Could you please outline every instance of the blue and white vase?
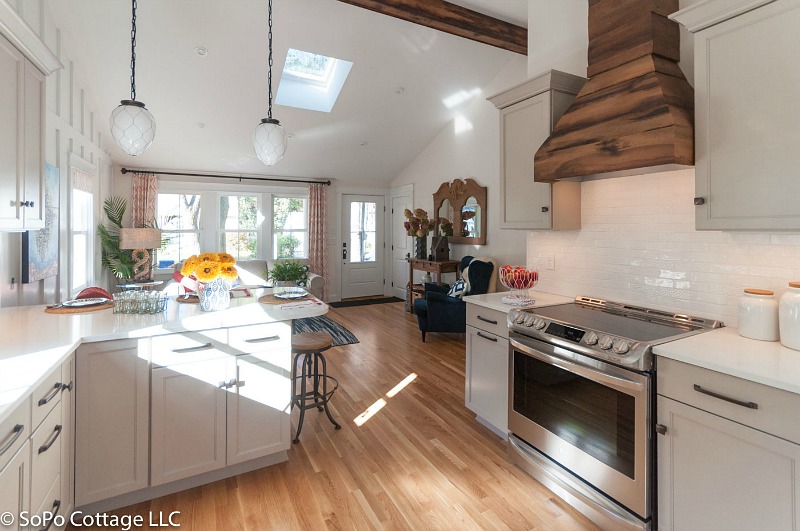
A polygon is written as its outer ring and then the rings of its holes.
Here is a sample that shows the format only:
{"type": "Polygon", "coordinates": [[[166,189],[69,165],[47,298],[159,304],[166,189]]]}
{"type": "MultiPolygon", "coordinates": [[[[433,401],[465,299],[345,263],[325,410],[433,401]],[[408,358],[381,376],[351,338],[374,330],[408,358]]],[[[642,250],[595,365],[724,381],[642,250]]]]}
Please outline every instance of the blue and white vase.
{"type": "Polygon", "coordinates": [[[222,278],[218,278],[208,282],[207,281],[199,291],[199,303],[201,311],[216,311],[226,309],[230,307],[230,283],[222,278]]]}

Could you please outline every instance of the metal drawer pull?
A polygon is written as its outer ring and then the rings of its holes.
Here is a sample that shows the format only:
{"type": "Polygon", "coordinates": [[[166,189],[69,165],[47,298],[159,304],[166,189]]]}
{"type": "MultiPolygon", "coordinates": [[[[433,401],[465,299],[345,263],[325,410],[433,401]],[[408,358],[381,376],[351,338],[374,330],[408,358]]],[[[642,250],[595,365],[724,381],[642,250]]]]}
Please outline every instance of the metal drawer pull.
{"type": "Polygon", "coordinates": [[[207,350],[212,348],[212,343],[206,343],[199,346],[194,347],[190,347],[178,349],[173,349],[172,352],[177,353],[186,353],[207,350]]]}
{"type": "Polygon", "coordinates": [[[498,321],[485,318],[479,315],[477,315],[477,319],[484,322],[495,325],[499,324],[498,323],[498,321]]]}
{"type": "Polygon", "coordinates": [[[45,444],[38,448],[38,454],[41,454],[49,450],[56,441],[60,435],[63,429],[62,425],[56,425],[54,430],[54,434],[51,436],[51,440],[45,444]]]}
{"type": "Polygon", "coordinates": [[[656,424],[655,428],[657,433],[661,435],[666,435],[666,434],[668,430],[666,426],[662,424],[656,424]]]}
{"type": "Polygon", "coordinates": [[[485,335],[480,332],[477,332],[477,335],[482,338],[491,341],[496,342],[498,341],[497,338],[485,335]]]}
{"type": "Polygon", "coordinates": [[[694,384],[693,388],[696,391],[709,396],[728,402],[744,407],[751,409],[758,409],[758,404],[754,402],[749,402],[743,401],[733,398],[705,389],[699,385],[694,384]]]}
{"type": "Polygon", "coordinates": [[[19,438],[24,430],[24,425],[16,424],[12,430],[10,438],[0,449],[0,456],[10,449],[19,438]]]}
{"type": "Polygon", "coordinates": [[[61,390],[62,385],[61,381],[53,385],[54,386],[48,395],[38,401],[38,406],[43,406],[50,402],[54,398],[58,395],[61,390]]]}
{"type": "Polygon", "coordinates": [[[256,343],[267,342],[276,341],[280,339],[280,336],[276,335],[272,336],[265,337],[252,339],[245,339],[244,342],[247,343],[256,343]]]}
{"type": "Polygon", "coordinates": [[[72,381],[68,384],[61,384],[61,391],[69,390],[71,392],[73,388],[73,383],[72,381]]]}
{"type": "Polygon", "coordinates": [[[49,521],[46,527],[41,529],[41,531],[48,531],[52,525],[55,519],[55,516],[59,513],[61,506],[61,500],[54,500],[51,512],[52,516],[49,521]]]}

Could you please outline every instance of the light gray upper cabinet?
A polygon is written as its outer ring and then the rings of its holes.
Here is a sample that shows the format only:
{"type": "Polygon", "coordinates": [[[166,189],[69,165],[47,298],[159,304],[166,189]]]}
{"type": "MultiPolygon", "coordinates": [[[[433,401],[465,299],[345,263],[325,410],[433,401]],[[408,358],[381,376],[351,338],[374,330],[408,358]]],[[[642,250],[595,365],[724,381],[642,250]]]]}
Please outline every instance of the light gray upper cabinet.
{"type": "Polygon", "coordinates": [[[761,230],[800,229],[800,131],[800,100],[797,96],[800,77],[797,53],[800,48],[800,0],[750,1],[710,0],[675,13],[672,17],[694,33],[696,120],[696,228],[701,229],[761,230]]]}
{"type": "Polygon", "coordinates": [[[538,183],[534,182],[533,158],[537,150],[549,135],[554,125],[573,100],[586,80],[580,77],[553,70],[543,74],[488,98],[500,111],[500,228],[505,229],[540,229],[575,230],[580,228],[580,182],[538,183]]]}

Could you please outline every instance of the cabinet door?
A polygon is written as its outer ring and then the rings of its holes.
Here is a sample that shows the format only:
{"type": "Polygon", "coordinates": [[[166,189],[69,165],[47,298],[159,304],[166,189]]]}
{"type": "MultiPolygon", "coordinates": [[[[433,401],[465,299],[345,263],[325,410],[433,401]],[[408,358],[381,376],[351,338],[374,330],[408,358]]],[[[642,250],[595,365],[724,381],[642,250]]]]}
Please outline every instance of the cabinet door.
{"type": "Polygon", "coordinates": [[[149,433],[149,364],[148,341],[143,339],[99,342],[82,345],[76,353],[76,377],[75,381],[76,417],[75,505],[79,506],[148,487],[149,433]]]}
{"type": "Polygon", "coordinates": [[[23,158],[23,141],[24,137],[23,124],[25,62],[24,55],[0,35],[0,229],[21,229],[23,225],[23,209],[19,200],[22,194],[23,158]]]}
{"type": "Polygon", "coordinates": [[[272,454],[289,448],[290,434],[290,356],[288,351],[273,352],[238,356],[235,361],[236,385],[229,389],[227,404],[228,440],[227,461],[229,465],[272,454]]]}
{"type": "Polygon", "coordinates": [[[774,2],[701,31],[695,34],[696,153],[696,195],[706,201],[696,209],[696,225],[698,229],[800,229],[800,165],[795,146],[800,145],[800,100],[797,96],[797,88],[800,84],[800,68],[797,64],[797,51],[800,47],[800,3],[791,0],[774,2]]]}
{"type": "Polygon", "coordinates": [[[38,229],[44,227],[45,204],[44,197],[44,143],[45,97],[45,76],[34,66],[30,62],[26,62],[25,67],[24,90],[24,156],[22,200],[29,204],[23,209],[24,225],[26,229],[38,229]]]}
{"type": "Polygon", "coordinates": [[[670,399],[658,395],[658,422],[667,428],[666,435],[658,435],[658,511],[659,529],[676,531],[697,529],[726,531],[764,529],[773,531],[797,529],[800,525],[800,473],[800,446],[670,399]]]}
{"type": "Polygon", "coordinates": [[[30,510],[29,490],[30,472],[30,445],[27,441],[0,473],[0,510],[11,512],[15,518],[14,525],[7,527],[3,526],[3,530],[22,530],[27,529],[20,525],[18,516],[21,512],[30,510]]]}
{"type": "Polygon", "coordinates": [[[63,426],[60,403],[47,417],[37,429],[31,437],[31,507],[36,510],[44,504],[50,507],[54,500],[48,499],[48,493],[54,490],[54,485],[60,492],[61,474],[61,460],[63,441],[63,426]]]}
{"type": "Polygon", "coordinates": [[[551,227],[551,185],[546,183],[535,183],[533,179],[533,158],[537,150],[550,134],[551,124],[551,95],[548,91],[502,109],[501,116],[501,228],[514,229],[546,229],[551,227]]]}
{"type": "Polygon", "coordinates": [[[151,484],[155,486],[224,467],[226,438],[225,427],[225,390],[228,360],[223,358],[152,369],[151,484]]]}
{"type": "Polygon", "coordinates": [[[492,425],[500,433],[507,434],[508,411],[508,340],[496,335],[467,325],[466,352],[466,385],[465,392],[466,406],[492,425]]]}

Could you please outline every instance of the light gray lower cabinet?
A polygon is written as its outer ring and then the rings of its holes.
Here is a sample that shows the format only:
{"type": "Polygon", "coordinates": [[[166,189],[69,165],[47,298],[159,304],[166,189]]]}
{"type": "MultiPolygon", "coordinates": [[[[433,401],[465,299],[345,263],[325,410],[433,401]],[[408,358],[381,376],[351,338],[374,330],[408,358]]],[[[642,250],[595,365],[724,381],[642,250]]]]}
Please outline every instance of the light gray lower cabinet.
{"type": "Polygon", "coordinates": [[[75,505],[80,506],[148,487],[150,373],[149,366],[148,339],[127,339],[84,344],[78,348],[76,362],[75,396],[76,400],[75,505]]]}
{"type": "Polygon", "coordinates": [[[10,526],[3,526],[3,530],[14,531],[22,531],[27,529],[16,516],[25,511],[30,511],[30,444],[27,440],[17,451],[10,460],[0,472],[0,508],[4,511],[8,511],[15,515],[15,522],[10,526]]]}
{"type": "Polygon", "coordinates": [[[771,531],[796,530],[800,527],[800,445],[790,441],[797,433],[796,417],[800,402],[800,396],[670,360],[665,363],[659,358],[657,407],[658,508],[658,529],[663,530],[690,530],[721,531],[767,529],[771,531]]]}
{"type": "Polygon", "coordinates": [[[509,345],[505,313],[478,305],[469,303],[467,307],[465,405],[497,432],[505,436],[507,432],[508,412],[508,369],[509,345]]]}

